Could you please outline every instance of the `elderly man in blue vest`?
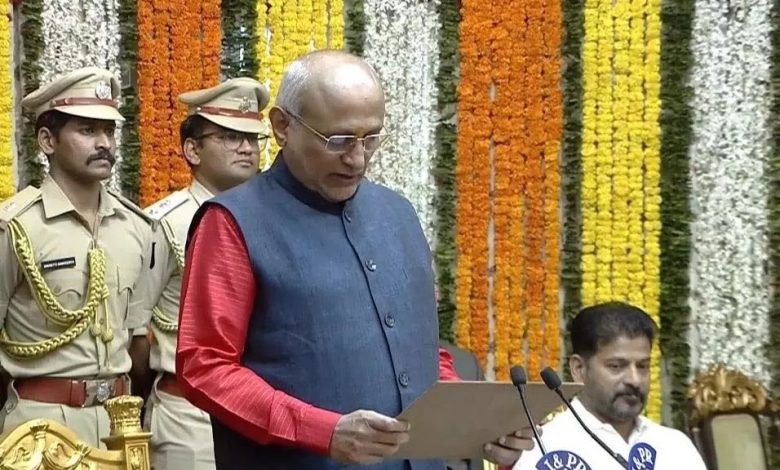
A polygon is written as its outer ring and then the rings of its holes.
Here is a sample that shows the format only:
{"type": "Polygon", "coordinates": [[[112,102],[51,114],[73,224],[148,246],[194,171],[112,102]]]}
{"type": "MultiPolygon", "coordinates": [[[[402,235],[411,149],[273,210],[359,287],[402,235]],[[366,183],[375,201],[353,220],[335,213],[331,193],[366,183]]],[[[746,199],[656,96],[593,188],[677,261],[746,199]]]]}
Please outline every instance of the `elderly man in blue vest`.
{"type": "MultiPolygon", "coordinates": [[[[290,65],[282,81],[270,118],[280,151],[271,169],[203,204],[191,225],[182,291],[176,371],[186,398],[212,416],[216,468],[223,470],[261,469],[270,470],[364,468],[387,470],[444,470],[442,460],[408,461],[392,458],[408,437],[408,424],[393,418],[438,380],[457,380],[449,354],[437,346],[438,329],[430,251],[413,207],[401,196],[364,178],[368,162],[387,136],[383,131],[385,98],[377,73],[360,58],[338,51],[320,51],[303,56],[290,65]]],[[[534,444],[521,432],[485,445],[486,457],[500,464],[509,465],[534,444]]]]}

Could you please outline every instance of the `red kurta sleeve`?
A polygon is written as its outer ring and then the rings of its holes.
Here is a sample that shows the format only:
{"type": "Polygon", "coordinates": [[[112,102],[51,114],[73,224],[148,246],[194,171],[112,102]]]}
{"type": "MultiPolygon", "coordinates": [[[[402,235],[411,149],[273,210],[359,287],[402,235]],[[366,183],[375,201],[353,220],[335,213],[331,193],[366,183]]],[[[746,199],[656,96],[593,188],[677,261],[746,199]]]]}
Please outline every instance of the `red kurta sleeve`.
{"type": "Polygon", "coordinates": [[[439,381],[459,381],[460,378],[455,370],[452,355],[444,348],[439,348],[439,381]]]}
{"type": "Polygon", "coordinates": [[[341,415],[314,407],[275,389],[260,377],[240,363],[244,350],[248,326],[256,295],[256,285],[245,242],[232,215],[224,208],[213,206],[208,208],[194,233],[188,249],[186,266],[182,284],[176,367],[178,379],[190,401],[239,433],[261,444],[276,444],[298,446],[327,455],[335,426],[341,415]]]}

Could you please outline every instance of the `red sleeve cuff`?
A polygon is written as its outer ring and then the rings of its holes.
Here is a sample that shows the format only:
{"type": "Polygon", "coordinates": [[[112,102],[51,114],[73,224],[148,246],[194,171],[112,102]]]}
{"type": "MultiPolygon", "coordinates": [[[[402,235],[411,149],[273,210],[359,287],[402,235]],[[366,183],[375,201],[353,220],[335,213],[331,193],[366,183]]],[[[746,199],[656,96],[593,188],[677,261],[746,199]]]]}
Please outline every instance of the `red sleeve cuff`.
{"type": "Polygon", "coordinates": [[[306,449],[322,455],[328,455],[332,438],[336,425],[342,416],[341,414],[315,407],[310,405],[304,410],[301,422],[303,424],[298,434],[297,442],[306,449]]]}

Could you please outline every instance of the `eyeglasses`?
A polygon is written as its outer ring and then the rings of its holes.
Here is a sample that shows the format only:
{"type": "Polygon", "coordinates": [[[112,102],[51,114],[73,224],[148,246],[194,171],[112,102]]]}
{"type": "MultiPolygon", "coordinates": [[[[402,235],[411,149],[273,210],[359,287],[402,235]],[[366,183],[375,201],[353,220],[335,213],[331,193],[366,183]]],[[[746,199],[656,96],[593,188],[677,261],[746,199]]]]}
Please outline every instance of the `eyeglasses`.
{"type": "Polygon", "coordinates": [[[255,149],[265,148],[267,146],[270,135],[245,133],[230,131],[216,131],[210,133],[202,134],[197,140],[213,137],[216,139],[221,141],[224,148],[229,151],[235,151],[240,148],[244,141],[247,141],[252,148],[255,149]]]}
{"type": "Polygon", "coordinates": [[[371,134],[361,137],[354,135],[337,135],[325,136],[307,123],[299,115],[283,109],[283,111],[301,124],[308,130],[320,138],[325,144],[326,151],[337,153],[343,153],[352,149],[358,142],[362,143],[365,152],[370,153],[375,151],[385,142],[389,135],[387,133],[371,134]]]}

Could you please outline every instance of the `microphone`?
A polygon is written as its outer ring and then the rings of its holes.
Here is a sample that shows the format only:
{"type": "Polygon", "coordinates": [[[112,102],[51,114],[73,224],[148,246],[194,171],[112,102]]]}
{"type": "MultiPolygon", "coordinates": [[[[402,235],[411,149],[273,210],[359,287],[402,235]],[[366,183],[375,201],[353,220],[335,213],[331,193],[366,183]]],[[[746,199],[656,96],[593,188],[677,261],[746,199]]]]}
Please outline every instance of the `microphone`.
{"type": "Polygon", "coordinates": [[[563,394],[560,389],[562,383],[561,380],[555,371],[548,366],[541,371],[540,375],[546,386],[557,394],[572,413],[580,425],[594,441],[595,441],[624,468],[628,469],[628,464],[624,458],[616,452],[613,451],[587,427],[569,401],[563,394]]]}
{"type": "Polygon", "coordinates": [[[525,392],[525,386],[527,382],[527,377],[523,367],[519,366],[513,366],[510,370],[510,374],[512,382],[517,388],[519,392],[523,408],[532,430],[534,438],[538,445],[543,457],[547,454],[539,434],[535,422],[532,417],[526,401],[525,392]]]}

